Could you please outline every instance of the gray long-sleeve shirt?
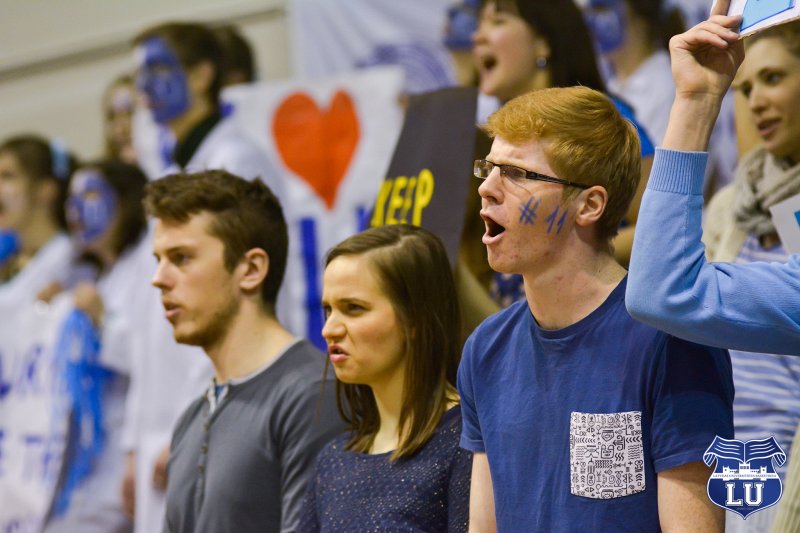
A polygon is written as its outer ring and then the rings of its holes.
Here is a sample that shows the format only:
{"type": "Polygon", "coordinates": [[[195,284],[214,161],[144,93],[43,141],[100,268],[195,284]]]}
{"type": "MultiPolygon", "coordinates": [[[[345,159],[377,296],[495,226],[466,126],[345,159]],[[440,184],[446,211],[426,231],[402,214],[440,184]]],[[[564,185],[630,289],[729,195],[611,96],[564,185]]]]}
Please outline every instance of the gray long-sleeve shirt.
{"type": "Polygon", "coordinates": [[[283,532],[296,530],[300,508],[317,453],[323,445],[344,429],[336,409],[335,386],[331,378],[322,390],[325,356],[304,340],[291,346],[265,369],[243,382],[231,383],[216,402],[213,393],[194,401],[180,419],[174,432],[168,471],[167,505],[165,531],[187,533],[236,531],[241,532],[283,532]]]}

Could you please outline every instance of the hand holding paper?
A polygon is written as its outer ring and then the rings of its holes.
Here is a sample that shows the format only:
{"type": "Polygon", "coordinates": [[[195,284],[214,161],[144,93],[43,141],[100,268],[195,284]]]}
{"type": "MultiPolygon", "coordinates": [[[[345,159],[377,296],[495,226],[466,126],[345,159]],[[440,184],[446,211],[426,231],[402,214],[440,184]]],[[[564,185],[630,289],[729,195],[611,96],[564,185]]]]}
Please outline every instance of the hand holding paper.
{"type": "Polygon", "coordinates": [[[729,7],[729,0],[718,0],[712,9],[709,19],[700,23],[684,33],[674,36],[670,42],[670,51],[673,77],[676,89],[676,95],[662,147],[675,150],[692,151],[704,151],[706,147],[723,98],[729,87],[744,57],[744,48],[736,30],[742,17],[725,15],[729,7]]]}
{"type": "Polygon", "coordinates": [[[736,30],[741,20],[740,16],[726,16],[728,1],[720,0],[713,7],[709,19],[698,24],[684,33],[674,36],[670,42],[670,50],[673,76],[676,87],[676,95],[680,97],[689,97],[693,99],[707,97],[718,99],[726,93],[736,72],[744,57],[744,50],[736,30]]]}

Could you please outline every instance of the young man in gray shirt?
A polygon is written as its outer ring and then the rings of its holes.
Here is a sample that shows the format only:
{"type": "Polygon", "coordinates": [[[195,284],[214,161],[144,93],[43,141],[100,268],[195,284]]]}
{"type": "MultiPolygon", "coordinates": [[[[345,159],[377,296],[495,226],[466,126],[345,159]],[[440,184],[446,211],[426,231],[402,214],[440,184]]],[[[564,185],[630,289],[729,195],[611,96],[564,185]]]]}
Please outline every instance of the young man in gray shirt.
{"type": "Polygon", "coordinates": [[[294,531],[306,485],[318,450],[344,427],[335,410],[334,383],[323,383],[325,356],[305,341],[294,338],[275,318],[275,302],[285,268],[288,236],[281,208],[273,193],[260,180],[249,182],[221,170],[170,176],[148,185],[146,203],[149,213],[155,217],[154,251],[158,264],[152,283],[161,290],[164,309],[177,341],[202,347],[214,366],[215,376],[206,394],[194,402],[180,418],[173,435],[168,471],[166,532],[273,531],[294,531]]]}

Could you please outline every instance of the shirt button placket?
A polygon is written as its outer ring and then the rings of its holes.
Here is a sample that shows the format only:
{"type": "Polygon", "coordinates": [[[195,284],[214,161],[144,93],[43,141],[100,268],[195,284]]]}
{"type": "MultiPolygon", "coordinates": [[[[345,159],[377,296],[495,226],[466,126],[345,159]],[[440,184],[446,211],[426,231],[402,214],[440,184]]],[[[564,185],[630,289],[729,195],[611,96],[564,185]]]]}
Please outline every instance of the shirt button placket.
{"type": "Polygon", "coordinates": [[[203,425],[204,432],[203,439],[200,450],[200,455],[197,468],[198,476],[195,495],[196,507],[198,510],[202,506],[204,495],[204,491],[206,468],[208,453],[209,432],[210,426],[210,421],[207,417],[203,425]]]}

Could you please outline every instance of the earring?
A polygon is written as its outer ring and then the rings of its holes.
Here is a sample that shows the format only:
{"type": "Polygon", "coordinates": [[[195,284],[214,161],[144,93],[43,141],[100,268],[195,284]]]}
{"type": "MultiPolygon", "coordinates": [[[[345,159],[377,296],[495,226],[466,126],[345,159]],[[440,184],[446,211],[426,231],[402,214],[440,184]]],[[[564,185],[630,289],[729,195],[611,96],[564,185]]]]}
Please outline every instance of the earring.
{"type": "Polygon", "coordinates": [[[548,64],[548,60],[547,56],[541,55],[536,58],[536,67],[541,70],[547,67],[548,64]]]}

